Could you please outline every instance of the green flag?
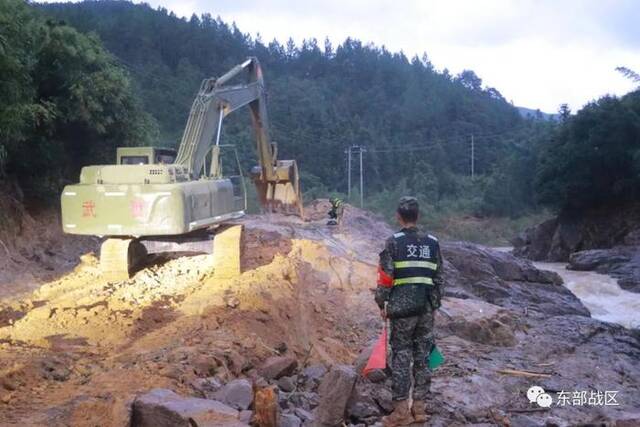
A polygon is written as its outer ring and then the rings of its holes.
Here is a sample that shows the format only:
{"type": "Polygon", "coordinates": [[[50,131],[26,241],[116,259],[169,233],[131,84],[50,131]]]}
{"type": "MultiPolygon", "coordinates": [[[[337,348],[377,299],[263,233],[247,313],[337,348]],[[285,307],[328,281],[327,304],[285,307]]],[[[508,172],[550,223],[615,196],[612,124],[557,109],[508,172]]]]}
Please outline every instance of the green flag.
{"type": "Polygon", "coordinates": [[[444,363],[445,358],[444,357],[435,344],[434,344],[428,357],[428,365],[430,370],[434,370],[444,363]]]}

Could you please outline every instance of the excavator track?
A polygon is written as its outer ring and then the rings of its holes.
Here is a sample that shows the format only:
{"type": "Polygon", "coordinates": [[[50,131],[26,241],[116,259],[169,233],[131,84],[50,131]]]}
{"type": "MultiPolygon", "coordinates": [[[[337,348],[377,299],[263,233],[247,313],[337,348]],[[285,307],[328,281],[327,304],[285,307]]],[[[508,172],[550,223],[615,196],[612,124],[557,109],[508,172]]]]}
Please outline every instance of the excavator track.
{"type": "Polygon", "coordinates": [[[137,239],[131,238],[107,238],[101,246],[100,255],[100,267],[103,277],[109,280],[128,280],[136,267],[140,265],[147,255],[145,247],[137,239]]]}
{"type": "Polygon", "coordinates": [[[221,231],[217,232],[214,238],[213,257],[214,278],[218,279],[230,279],[238,276],[241,272],[241,249],[242,225],[234,225],[221,231]]]}
{"type": "MultiPolygon", "coordinates": [[[[146,247],[140,240],[133,238],[107,238],[101,246],[100,255],[100,268],[103,278],[114,281],[128,280],[135,271],[137,267],[141,265],[148,253],[146,247]]],[[[219,279],[230,279],[238,276],[241,272],[241,251],[242,225],[233,225],[217,231],[213,240],[203,240],[200,244],[207,244],[212,248],[204,252],[213,253],[212,260],[215,277],[219,279]]]]}

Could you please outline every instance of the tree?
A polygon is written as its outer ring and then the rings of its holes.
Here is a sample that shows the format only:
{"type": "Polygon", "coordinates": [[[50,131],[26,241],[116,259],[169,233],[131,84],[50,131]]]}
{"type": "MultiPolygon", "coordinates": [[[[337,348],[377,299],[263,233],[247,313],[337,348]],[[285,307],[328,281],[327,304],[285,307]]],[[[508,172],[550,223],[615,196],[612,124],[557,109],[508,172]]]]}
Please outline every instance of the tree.
{"type": "Polygon", "coordinates": [[[638,172],[637,158],[640,151],[640,89],[619,98],[607,96],[587,105],[574,116],[568,117],[556,131],[540,152],[536,176],[536,192],[543,203],[563,209],[582,209],[604,204],[621,204],[636,200],[640,194],[640,176],[638,172]]]}
{"type": "Polygon", "coordinates": [[[464,70],[457,76],[456,80],[468,89],[477,91],[481,91],[482,81],[472,70],[464,70]]]}
{"type": "Polygon", "coordinates": [[[0,4],[0,22],[10,23],[0,28],[0,35],[8,47],[0,60],[0,70],[3,77],[0,81],[0,144],[2,156],[3,172],[18,180],[29,197],[49,196],[57,193],[66,180],[76,180],[82,165],[113,159],[116,145],[146,144],[157,134],[154,120],[143,111],[134,95],[126,72],[116,65],[113,57],[105,51],[96,37],[83,35],[70,27],[52,20],[46,20],[20,0],[8,0],[0,4]]]}
{"type": "Polygon", "coordinates": [[[558,110],[558,113],[560,117],[561,121],[566,122],[569,118],[571,114],[571,111],[568,105],[569,104],[564,103],[562,104],[561,104],[558,110]]]}
{"type": "Polygon", "coordinates": [[[617,67],[616,70],[635,83],[640,85],[640,74],[637,73],[625,67],[617,67]]]}

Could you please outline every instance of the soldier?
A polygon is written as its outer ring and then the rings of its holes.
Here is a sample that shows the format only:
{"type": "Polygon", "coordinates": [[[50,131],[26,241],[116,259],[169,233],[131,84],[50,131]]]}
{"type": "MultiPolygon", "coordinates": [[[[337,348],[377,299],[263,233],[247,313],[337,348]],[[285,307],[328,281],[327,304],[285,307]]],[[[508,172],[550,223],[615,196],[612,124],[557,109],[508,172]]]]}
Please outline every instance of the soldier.
{"type": "Polygon", "coordinates": [[[331,208],[328,212],[329,218],[330,218],[326,225],[337,225],[340,223],[344,210],[343,202],[341,199],[334,197],[330,198],[331,208]]]}
{"type": "Polygon", "coordinates": [[[443,285],[442,274],[442,259],[438,242],[436,238],[419,230],[416,225],[419,215],[419,204],[415,197],[402,197],[398,205],[396,217],[402,229],[387,239],[384,250],[380,254],[378,273],[378,283],[375,298],[383,317],[390,319],[390,345],[392,353],[391,367],[392,377],[393,413],[383,418],[383,426],[399,426],[408,425],[415,422],[424,423],[428,418],[425,401],[429,392],[431,379],[428,367],[428,357],[434,344],[433,337],[434,311],[439,308],[443,285]],[[409,407],[409,396],[412,380],[413,376],[413,407],[409,407]],[[413,360],[413,372],[409,369],[413,360]]]}

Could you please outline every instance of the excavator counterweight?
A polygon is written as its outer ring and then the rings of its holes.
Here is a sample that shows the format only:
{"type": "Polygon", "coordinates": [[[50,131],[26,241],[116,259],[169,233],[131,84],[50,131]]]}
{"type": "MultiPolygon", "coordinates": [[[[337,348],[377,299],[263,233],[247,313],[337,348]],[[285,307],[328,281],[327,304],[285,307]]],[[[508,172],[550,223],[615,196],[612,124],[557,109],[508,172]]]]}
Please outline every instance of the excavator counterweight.
{"type": "MultiPolygon", "coordinates": [[[[175,247],[183,235],[193,243],[193,234],[243,216],[246,209],[246,193],[237,152],[234,159],[239,173],[225,176],[222,171],[222,157],[224,145],[220,144],[222,126],[224,117],[245,106],[249,107],[256,140],[258,165],[251,170],[251,177],[256,187],[259,201],[264,210],[285,212],[303,216],[303,211],[298,170],[295,160],[277,160],[277,146],[270,141],[263,74],[257,59],[252,56],[220,77],[205,79],[193,103],[177,153],[171,149],[148,147],[128,147],[118,149],[116,165],[84,166],[78,184],[66,186],[61,197],[63,230],[67,233],[106,237],[101,250],[101,266],[105,274],[114,277],[127,276],[145,253],[143,245],[171,237],[171,246],[175,247]],[[244,83],[230,85],[230,81],[246,71],[248,78],[244,83]]],[[[230,236],[239,236],[240,232],[228,234],[224,241],[228,241],[230,236]]],[[[235,271],[228,264],[224,270],[235,271]]]]}

